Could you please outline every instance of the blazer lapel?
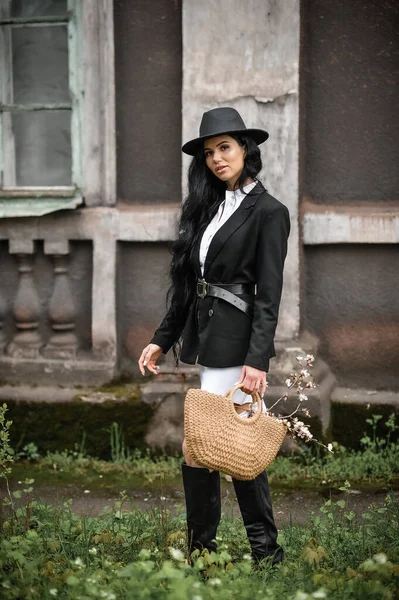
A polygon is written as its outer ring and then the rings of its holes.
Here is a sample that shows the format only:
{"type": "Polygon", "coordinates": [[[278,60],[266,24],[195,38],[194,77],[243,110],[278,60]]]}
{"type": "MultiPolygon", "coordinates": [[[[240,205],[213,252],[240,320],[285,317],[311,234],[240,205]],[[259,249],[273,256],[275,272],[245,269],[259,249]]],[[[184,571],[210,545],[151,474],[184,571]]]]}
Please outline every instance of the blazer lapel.
{"type": "MultiPolygon", "coordinates": [[[[239,207],[216,233],[212,240],[206,257],[204,269],[204,277],[206,280],[206,274],[209,268],[227,241],[234,233],[247,219],[251,213],[251,210],[256,202],[258,196],[266,190],[260,182],[258,183],[245,197],[239,207]]],[[[200,253],[198,248],[196,254],[200,253]]]]}

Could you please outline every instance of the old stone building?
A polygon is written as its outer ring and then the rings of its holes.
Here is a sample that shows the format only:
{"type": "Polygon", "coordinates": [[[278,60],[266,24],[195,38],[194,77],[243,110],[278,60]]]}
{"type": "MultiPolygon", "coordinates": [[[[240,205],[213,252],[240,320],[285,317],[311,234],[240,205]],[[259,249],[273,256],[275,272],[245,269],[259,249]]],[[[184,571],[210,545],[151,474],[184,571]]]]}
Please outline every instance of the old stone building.
{"type": "MultiPolygon", "coordinates": [[[[0,0],[0,364],[1,396],[6,399],[46,400],[70,399],[74,386],[97,386],[122,374],[137,375],[137,358],[164,314],[170,256],[169,245],[175,234],[175,223],[183,195],[187,163],[180,153],[181,141],[194,137],[203,111],[216,106],[235,106],[244,116],[247,126],[265,127],[271,139],[262,147],[264,186],[290,208],[292,227],[278,334],[278,355],[268,379],[277,392],[299,348],[316,352],[320,386],[312,405],[325,431],[331,422],[331,401],[339,405],[364,400],[394,405],[399,387],[399,184],[398,154],[399,4],[393,0],[147,0],[0,0]]],[[[192,368],[174,375],[171,360],[167,357],[160,379],[142,390],[147,401],[162,402],[193,376],[192,368]]]]}

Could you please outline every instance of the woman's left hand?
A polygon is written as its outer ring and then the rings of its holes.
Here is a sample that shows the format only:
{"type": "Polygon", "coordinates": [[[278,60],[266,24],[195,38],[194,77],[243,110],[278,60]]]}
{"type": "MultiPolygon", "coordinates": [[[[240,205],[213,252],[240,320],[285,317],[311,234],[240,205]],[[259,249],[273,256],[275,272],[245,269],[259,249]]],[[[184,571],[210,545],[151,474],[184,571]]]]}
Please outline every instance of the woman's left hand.
{"type": "Polygon", "coordinates": [[[266,372],[255,368],[250,366],[244,365],[241,372],[240,378],[238,383],[243,383],[242,391],[247,394],[250,394],[256,391],[263,397],[266,390],[266,372]]]}

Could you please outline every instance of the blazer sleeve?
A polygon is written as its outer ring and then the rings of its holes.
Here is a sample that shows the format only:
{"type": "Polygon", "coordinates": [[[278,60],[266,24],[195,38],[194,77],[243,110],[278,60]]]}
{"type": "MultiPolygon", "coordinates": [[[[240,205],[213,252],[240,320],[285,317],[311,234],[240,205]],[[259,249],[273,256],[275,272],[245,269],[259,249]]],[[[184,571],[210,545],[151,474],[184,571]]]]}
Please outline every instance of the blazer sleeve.
{"type": "Polygon", "coordinates": [[[162,348],[164,355],[168,352],[173,345],[180,337],[186,322],[188,311],[178,315],[170,307],[157,330],[156,330],[151,342],[158,345],[162,348]]]}
{"type": "Polygon", "coordinates": [[[283,282],[283,269],[287,251],[287,242],[290,230],[290,221],[289,212],[286,206],[279,203],[272,213],[266,216],[260,230],[257,251],[256,281],[257,287],[249,349],[244,364],[261,370],[268,371],[270,358],[274,355],[274,339],[277,322],[283,282]]]}

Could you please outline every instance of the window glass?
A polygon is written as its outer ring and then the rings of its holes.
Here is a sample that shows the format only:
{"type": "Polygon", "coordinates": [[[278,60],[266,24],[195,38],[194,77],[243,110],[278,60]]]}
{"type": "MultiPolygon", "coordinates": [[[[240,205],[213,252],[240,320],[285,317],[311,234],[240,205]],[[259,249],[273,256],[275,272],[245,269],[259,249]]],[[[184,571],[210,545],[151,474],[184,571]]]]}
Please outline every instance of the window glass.
{"type": "Polygon", "coordinates": [[[11,119],[15,150],[16,186],[56,186],[71,185],[71,110],[55,110],[53,111],[37,111],[12,113],[11,119]]]}
{"type": "Polygon", "coordinates": [[[12,29],[12,61],[13,83],[13,103],[17,104],[69,102],[68,69],[68,39],[66,26],[53,26],[39,27],[18,27],[12,29]]]}
{"type": "Polygon", "coordinates": [[[67,0],[11,0],[11,16],[19,18],[50,16],[67,16],[67,0]]]}

